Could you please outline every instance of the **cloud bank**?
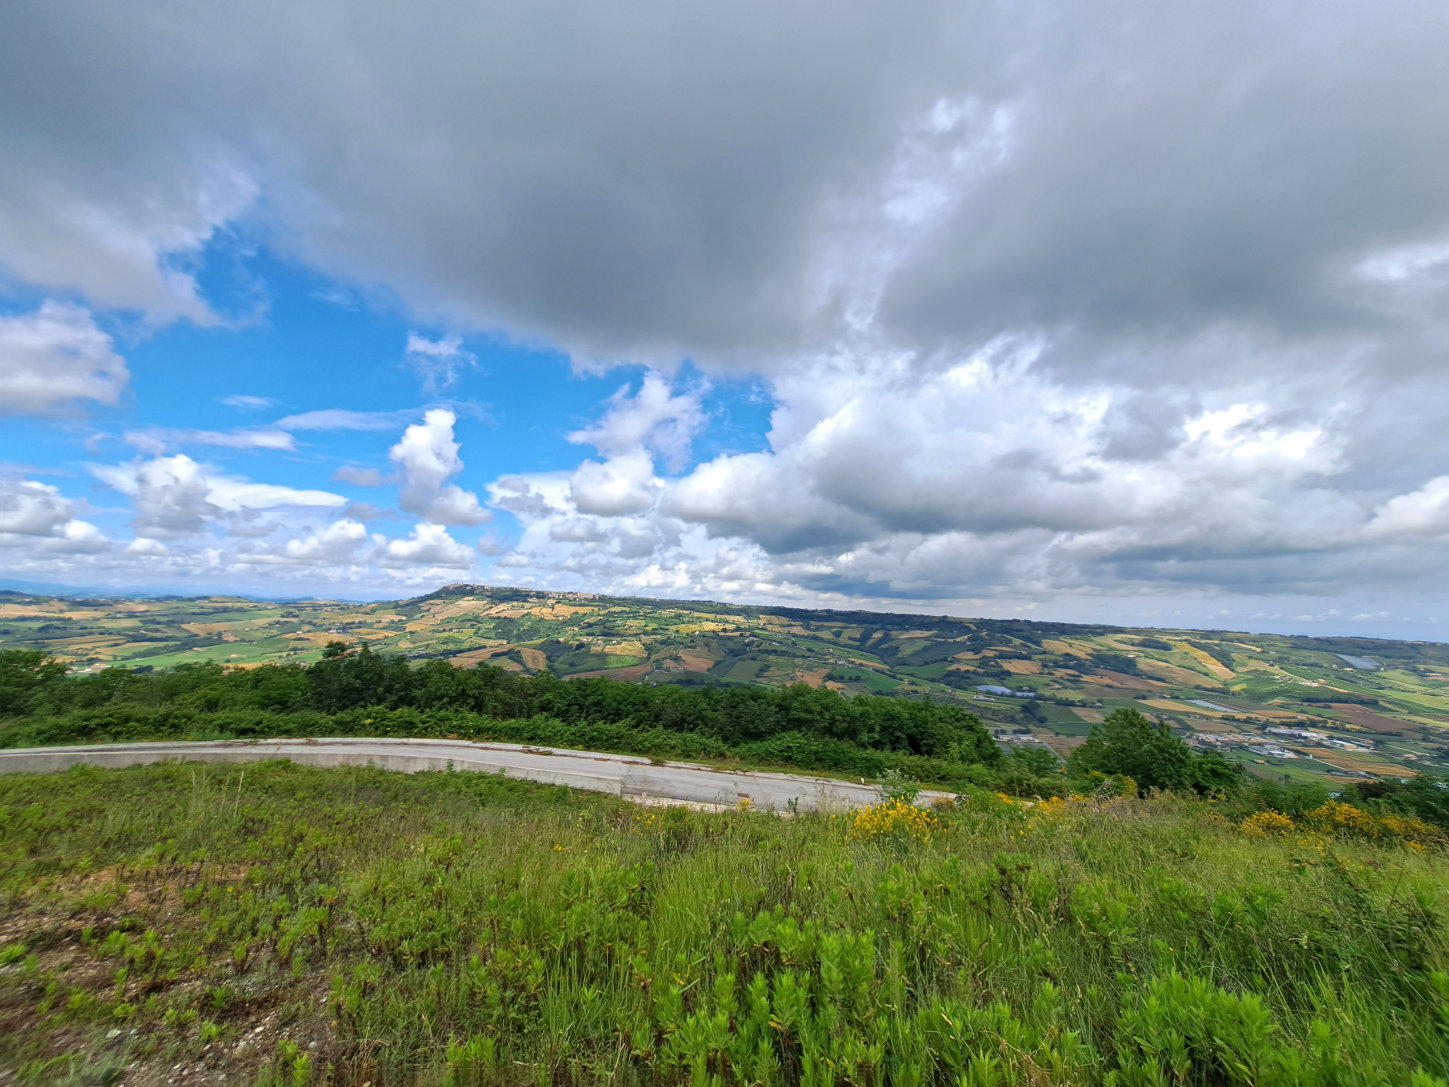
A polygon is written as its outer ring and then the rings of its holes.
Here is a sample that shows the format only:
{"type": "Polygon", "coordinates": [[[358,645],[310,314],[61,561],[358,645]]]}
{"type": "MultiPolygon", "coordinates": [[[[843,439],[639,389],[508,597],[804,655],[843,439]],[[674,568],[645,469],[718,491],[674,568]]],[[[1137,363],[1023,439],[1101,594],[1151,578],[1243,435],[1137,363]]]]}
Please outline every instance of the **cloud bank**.
{"type": "MultiPolygon", "coordinates": [[[[454,414],[317,408],[239,430],[133,427],[140,460],[93,471],[133,504],[134,538],[176,545],[212,531],[247,533],[290,508],[334,513],[253,549],[283,562],[430,567],[571,587],[823,600],[1000,602],[1015,609],[1083,598],[1194,600],[1200,617],[1228,598],[1356,600],[1344,613],[1442,591],[1449,523],[1449,382],[1449,7],[1348,3],[1006,3],[689,7],[644,0],[610,6],[505,3],[478,10],[325,1],[303,6],[78,5],[15,12],[1,44],[0,274],[36,301],[0,318],[0,400],[10,414],[69,416],[125,399],[129,367],[108,322],[219,324],[196,264],[223,233],[239,230],[363,298],[380,291],[417,325],[399,352],[430,393],[482,377],[470,336],[566,351],[581,371],[645,368],[588,420],[559,420],[557,434],[582,449],[548,468],[462,461],[454,414]],[[379,542],[332,492],[243,481],[175,451],[190,444],[280,453],[339,432],[402,431],[387,453],[411,527],[379,542]],[[769,425],[746,442],[721,434],[720,389],[749,376],[769,401],[769,425]]],[[[331,463],[318,481],[385,487],[392,477],[353,463],[331,463]]],[[[13,515],[28,518],[52,500],[26,490],[13,515]]]]}

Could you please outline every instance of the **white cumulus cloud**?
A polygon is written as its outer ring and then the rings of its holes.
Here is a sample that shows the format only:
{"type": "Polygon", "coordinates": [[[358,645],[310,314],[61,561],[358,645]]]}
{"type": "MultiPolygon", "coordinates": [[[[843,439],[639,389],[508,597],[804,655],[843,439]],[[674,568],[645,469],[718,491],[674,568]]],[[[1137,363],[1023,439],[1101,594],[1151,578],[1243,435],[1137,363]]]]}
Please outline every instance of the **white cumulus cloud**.
{"type": "Polygon", "coordinates": [[[403,511],[416,514],[435,525],[473,526],[489,521],[491,513],[480,506],[477,496],[447,481],[464,469],[453,429],[457,417],[451,410],[438,408],[427,411],[423,423],[407,427],[400,441],[391,448],[389,456],[403,471],[404,481],[400,490],[399,505],[403,511]]]}
{"type": "Polygon", "coordinates": [[[34,313],[0,318],[0,414],[47,414],[86,400],[115,405],[130,378],[126,363],[115,350],[113,339],[99,328],[90,312],[83,307],[48,300],[34,313]]]}
{"type": "Polygon", "coordinates": [[[1414,491],[1393,497],[1378,508],[1365,533],[1371,538],[1408,537],[1432,537],[1449,535],[1449,475],[1435,477],[1414,491]]]}
{"type": "Polygon", "coordinates": [[[702,388],[675,394],[666,378],[657,372],[650,372],[645,377],[637,393],[630,395],[628,386],[621,388],[610,398],[608,410],[596,424],[566,435],[571,442],[591,444],[608,457],[619,456],[644,447],[652,448],[662,455],[672,468],[681,468],[689,454],[691,441],[707,420],[701,404],[702,388]]]}
{"type": "Polygon", "coordinates": [[[380,561],[386,565],[413,564],[455,568],[467,568],[473,565],[476,555],[473,549],[453,539],[443,525],[430,523],[418,524],[407,538],[390,540],[383,546],[380,561]]]}
{"type": "Polygon", "coordinates": [[[655,475],[652,457],[644,449],[636,449],[604,461],[585,461],[574,473],[570,481],[569,495],[576,509],[583,513],[604,516],[618,516],[642,512],[652,507],[663,487],[655,475]]]}
{"type": "Polygon", "coordinates": [[[110,543],[94,524],[74,518],[75,505],[54,486],[30,480],[0,478],[0,546],[24,548],[37,553],[92,553],[110,548],[110,543]]]}
{"type": "Polygon", "coordinates": [[[342,508],[347,502],[342,496],[319,490],[308,490],[255,482],[241,477],[224,474],[183,454],[120,465],[92,465],[91,470],[96,477],[132,499],[135,515],[133,523],[137,535],[160,539],[177,538],[197,534],[224,514],[244,514],[250,511],[286,507],[342,508]]]}

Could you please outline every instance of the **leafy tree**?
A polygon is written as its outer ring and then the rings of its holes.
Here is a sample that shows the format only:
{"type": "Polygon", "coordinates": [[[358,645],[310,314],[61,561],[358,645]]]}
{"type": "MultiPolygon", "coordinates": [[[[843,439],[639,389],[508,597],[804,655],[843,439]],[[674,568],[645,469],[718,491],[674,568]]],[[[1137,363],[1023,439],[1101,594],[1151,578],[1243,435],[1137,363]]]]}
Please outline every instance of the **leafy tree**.
{"type": "Polygon", "coordinates": [[[1403,781],[1387,780],[1356,783],[1350,791],[1371,807],[1382,807],[1392,811],[1413,815],[1442,827],[1449,828],[1449,779],[1432,774],[1420,774],[1403,781]]]}
{"type": "Polygon", "coordinates": [[[64,664],[55,660],[43,652],[32,650],[0,650],[0,715],[22,714],[31,710],[46,687],[64,678],[66,669],[64,664]]]}
{"type": "Polygon", "coordinates": [[[1223,795],[1236,792],[1241,784],[1244,770],[1240,766],[1227,760],[1218,751],[1202,751],[1193,756],[1191,786],[1202,795],[1223,795]]]}
{"type": "Polygon", "coordinates": [[[1059,761],[1053,752],[1042,744],[1019,744],[1012,747],[1006,758],[1006,765],[1022,769],[1036,777],[1044,777],[1056,772],[1059,767],[1059,761]]]}
{"type": "Polygon", "coordinates": [[[1107,715],[1104,721],[1094,727],[1087,740],[1071,755],[1070,766],[1075,773],[1083,776],[1094,771],[1106,774],[1123,774],[1135,780],[1141,788],[1181,789],[1193,785],[1193,753],[1183,742],[1173,735],[1165,722],[1153,722],[1136,709],[1120,708],[1107,715]]]}
{"type": "Polygon", "coordinates": [[[1172,644],[1166,640],[1154,637],[1137,637],[1136,644],[1144,648],[1162,651],[1171,651],[1173,648],[1172,644]]]}

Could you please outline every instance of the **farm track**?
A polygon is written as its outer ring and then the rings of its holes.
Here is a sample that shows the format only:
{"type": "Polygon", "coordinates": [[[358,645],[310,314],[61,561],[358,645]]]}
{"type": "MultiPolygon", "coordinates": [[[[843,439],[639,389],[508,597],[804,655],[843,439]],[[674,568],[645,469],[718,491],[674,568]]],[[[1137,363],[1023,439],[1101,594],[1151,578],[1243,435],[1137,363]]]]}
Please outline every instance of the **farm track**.
{"type": "MultiPolygon", "coordinates": [[[[612,794],[631,800],[765,810],[838,811],[875,804],[882,798],[879,787],[811,776],[752,771],[735,771],[682,762],[655,762],[641,757],[519,745],[426,739],[374,738],[329,738],[300,740],[130,743],[0,750],[0,773],[61,771],[77,765],[116,767],[168,761],[245,762],[284,758],[301,765],[322,766],[368,765],[407,773],[448,770],[501,773],[514,778],[612,794]]],[[[918,802],[925,804],[950,794],[922,791],[918,802]]]]}

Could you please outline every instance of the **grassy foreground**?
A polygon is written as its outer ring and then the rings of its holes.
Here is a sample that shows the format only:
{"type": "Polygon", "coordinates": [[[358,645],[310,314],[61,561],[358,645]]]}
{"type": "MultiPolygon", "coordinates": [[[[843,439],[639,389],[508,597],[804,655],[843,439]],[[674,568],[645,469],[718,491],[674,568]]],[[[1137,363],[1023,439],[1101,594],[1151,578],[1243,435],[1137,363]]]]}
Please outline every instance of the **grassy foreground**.
{"type": "Polygon", "coordinates": [[[984,794],[947,813],[884,806],[849,818],[637,808],[613,800],[468,773],[405,776],[367,769],[318,770],[265,762],[244,767],[164,766],[0,777],[0,1078],[27,1083],[481,1083],[1212,1085],[1444,1084],[1449,1065],[1449,881],[1442,852],[1312,830],[1181,798],[1051,801],[1029,807],[984,794]]]}

